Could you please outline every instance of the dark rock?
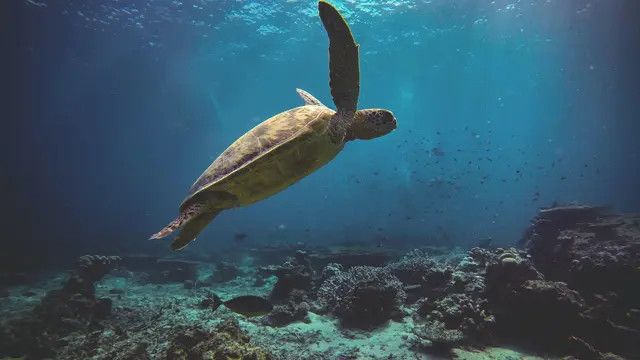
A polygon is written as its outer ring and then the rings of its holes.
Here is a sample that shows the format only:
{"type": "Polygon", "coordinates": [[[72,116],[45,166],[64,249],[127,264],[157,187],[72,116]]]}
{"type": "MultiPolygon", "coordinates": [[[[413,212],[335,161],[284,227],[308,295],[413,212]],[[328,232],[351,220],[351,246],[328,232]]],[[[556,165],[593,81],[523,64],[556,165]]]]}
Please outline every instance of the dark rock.
{"type": "Polygon", "coordinates": [[[560,354],[567,353],[567,339],[571,336],[580,336],[584,334],[586,320],[583,315],[586,305],[579,293],[568,288],[565,283],[542,280],[526,280],[518,286],[512,289],[511,293],[505,296],[501,303],[501,310],[495,310],[499,333],[503,336],[517,342],[523,339],[535,339],[536,347],[560,354]]]}
{"type": "Polygon", "coordinates": [[[601,208],[581,206],[545,209],[534,219],[523,240],[536,266],[550,280],[564,281],[585,295],[613,291],[632,302],[640,303],[640,291],[630,291],[629,282],[640,281],[640,274],[635,270],[640,264],[640,216],[628,215],[618,216],[604,213],[601,208]]]}
{"type": "Polygon", "coordinates": [[[519,309],[516,316],[527,324],[528,330],[537,333],[545,333],[553,337],[562,337],[552,333],[569,334],[580,322],[580,314],[585,308],[585,303],[579,293],[568,288],[565,283],[540,280],[527,280],[514,292],[514,296],[510,301],[510,305],[519,309]],[[549,323],[555,323],[553,327],[549,328],[549,323]]]}

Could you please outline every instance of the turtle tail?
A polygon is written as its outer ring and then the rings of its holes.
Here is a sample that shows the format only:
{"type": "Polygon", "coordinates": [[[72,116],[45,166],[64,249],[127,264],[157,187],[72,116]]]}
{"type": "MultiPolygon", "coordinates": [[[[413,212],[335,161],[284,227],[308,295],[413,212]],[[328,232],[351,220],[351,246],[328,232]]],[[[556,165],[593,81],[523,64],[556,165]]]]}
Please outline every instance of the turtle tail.
{"type": "Polygon", "coordinates": [[[152,235],[149,239],[161,239],[168,236],[178,229],[182,229],[179,235],[172,241],[171,248],[176,251],[183,248],[197,236],[204,228],[220,211],[212,209],[202,203],[194,203],[181,210],[179,216],[158,232],[152,235]]]}

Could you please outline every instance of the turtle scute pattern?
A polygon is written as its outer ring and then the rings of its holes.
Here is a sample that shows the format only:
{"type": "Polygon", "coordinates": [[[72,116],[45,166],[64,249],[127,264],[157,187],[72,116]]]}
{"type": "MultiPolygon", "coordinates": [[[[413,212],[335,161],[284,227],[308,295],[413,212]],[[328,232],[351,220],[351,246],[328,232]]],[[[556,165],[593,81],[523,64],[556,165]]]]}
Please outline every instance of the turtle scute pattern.
{"type": "Polygon", "coordinates": [[[189,195],[194,194],[203,187],[217,181],[242,166],[249,163],[268,151],[290,139],[310,121],[317,117],[318,113],[328,109],[318,106],[301,106],[276,115],[260,124],[242,136],[226,149],[206,170],[190,189],[189,195]]]}

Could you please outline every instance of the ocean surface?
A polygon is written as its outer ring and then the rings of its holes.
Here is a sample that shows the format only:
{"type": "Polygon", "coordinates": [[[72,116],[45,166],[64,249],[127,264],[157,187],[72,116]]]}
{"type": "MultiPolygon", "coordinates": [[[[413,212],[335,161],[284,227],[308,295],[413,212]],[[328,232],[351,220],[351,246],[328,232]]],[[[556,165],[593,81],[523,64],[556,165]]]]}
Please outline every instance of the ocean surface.
{"type": "Polygon", "coordinates": [[[330,108],[335,108],[329,90],[328,38],[320,20],[316,1],[170,0],[4,0],[0,5],[3,82],[1,145],[3,229],[0,269],[4,273],[72,269],[75,259],[84,254],[194,259],[237,259],[244,250],[274,246],[325,247],[344,245],[401,251],[428,246],[468,249],[480,244],[503,248],[518,247],[540,209],[562,205],[603,206],[618,214],[640,212],[640,2],[633,0],[366,0],[332,1],[347,21],[360,47],[360,108],[386,108],[394,112],[398,126],[392,133],[375,139],[350,141],[334,160],[287,189],[256,204],[223,212],[181,253],[171,251],[167,240],[147,240],[177,215],[179,205],[196,179],[227,146],[259,123],[280,112],[302,105],[295,88],[307,90],[330,108]]]}

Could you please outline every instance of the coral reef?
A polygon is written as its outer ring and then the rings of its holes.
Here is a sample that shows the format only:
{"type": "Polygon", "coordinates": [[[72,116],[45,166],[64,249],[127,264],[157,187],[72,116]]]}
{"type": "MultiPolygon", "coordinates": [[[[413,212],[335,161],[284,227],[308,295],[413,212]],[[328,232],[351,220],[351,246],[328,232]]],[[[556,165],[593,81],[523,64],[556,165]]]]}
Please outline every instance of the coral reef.
{"type": "Polygon", "coordinates": [[[378,326],[399,315],[400,307],[406,296],[402,288],[402,283],[390,272],[383,268],[363,266],[357,266],[346,271],[340,272],[324,281],[317,291],[319,310],[323,312],[328,312],[337,316],[345,327],[353,327],[366,329],[378,326]]]}
{"type": "Polygon", "coordinates": [[[277,281],[271,291],[269,298],[275,305],[270,314],[263,319],[262,323],[269,326],[283,326],[298,321],[308,321],[307,315],[310,308],[309,302],[310,294],[313,290],[316,283],[316,273],[309,261],[308,254],[304,251],[298,250],[293,257],[288,258],[283,265],[277,266],[267,266],[259,268],[259,279],[272,275],[277,276],[277,281]]]}
{"type": "Polygon", "coordinates": [[[262,323],[266,325],[275,327],[284,326],[291,323],[299,321],[305,322],[309,322],[308,313],[310,310],[309,300],[306,295],[305,291],[295,289],[291,292],[287,302],[275,305],[271,312],[263,318],[262,323]]]}
{"type": "Polygon", "coordinates": [[[104,319],[110,315],[112,307],[111,298],[97,299],[95,295],[95,283],[99,280],[118,264],[121,258],[113,256],[99,256],[85,255],[78,259],[77,266],[61,289],[48,292],[34,311],[37,318],[41,320],[47,328],[63,333],[91,325],[91,323],[104,319]]]}
{"type": "Polygon", "coordinates": [[[324,268],[321,273],[320,280],[322,282],[329,278],[334,276],[344,271],[344,267],[342,265],[335,263],[328,263],[324,268]]]}
{"type": "MultiPolygon", "coordinates": [[[[579,308],[571,307],[573,321],[561,328],[571,327],[564,332],[578,337],[581,341],[598,351],[609,351],[624,355],[640,353],[640,326],[635,315],[640,307],[640,291],[637,286],[630,286],[640,282],[640,215],[614,215],[606,213],[603,208],[584,206],[566,206],[544,209],[534,218],[523,239],[525,245],[533,263],[549,282],[546,286],[531,282],[514,294],[518,305],[518,293],[523,293],[530,297],[540,292],[535,299],[539,302],[527,304],[548,315],[555,307],[544,308],[549,297],[581,299],[579,308]]],[[[568,302],[559,300],[560,305],[568,302]]]]}
{"type": "Polygon", "coordinates": [[[213,263],[179,259],[161,259],[151,256],[103,257],[82,256],[67,277],[60,275],[41,286],[28,279],[33,275],[8,275],[0,279],[0,312],[5,317],[0,332],[0,356],[33,358],[186,359],[313,359],[386,358],[392,353],[399,358],[428,358],[432,352],[442,357],[471,356],[467,350],[486,348],[475,355],[482,358],[519,357],[511,351],[490,347],[499,343],[569,359],[632,359],[640,352],[640,288],[640,217],[632,215],[612,215],[598,207],[568,206],[542,210],[525,234],[524,248],[475,247],[467,251],[459,249],[423,248],[410,251],[390,263],[389,251],[383,257],[375,250],[275,246],[262,258],[254,251],[233,257],[242,268],[215,258],[216,270],[202,283],[213,263]],[[222,300],[251,295],[268,296],[274,308],[262,317],[245,318],[226,307],[211,311],[222,300]],[[10,320],[7,315],[15,310],[17,315],[10,320]],[[266,259],[280,259],[267,265],[266,259]],[[362,262],[377,266],[358,266],[362,262]],[[220,319],[231,315],[234,320],[220,319]]]}
{"type": "MultiPolygon", "coordinates": [[[[487,300],[482,298],[475,298],[465,294],[455,293],[434,301],[427,299],[422,299],[418,305],[417,314],[425,318],[427,323],[434,323],[443,324],[435,327],[433,329],[441,328],[448,331],[457,331],[461,339],[468,340],[476,340],[480,339],[487,340],[487,335],[491,333],[492,328],[495,323],[495,317],[487,310],[487,300]]],[[[435,340],[427,337],[430,340],[435,340]]]]}
{"type": "Polygon", "coordinates": [[[450,282],[453,272],[452,268],[436,261],[434,259],[420,251],[413,251],[398,261],[387,265],[386,269],[396,276],[405,286],[407,294],[407,302],[412,303],[422,297],[429,296],[436,296],[436,294],[444,294],[450,282]]]}
{"type": "Polygon", "coordinates": [[[300,250],[296,252],[295,256],[290,258],[282,266],[274,266],[262,267],[260,270],[262,276],[269,275],[275,275],[278,279],[270,295],[270,299],[275,302],[284,301],[288,298],[291,292],[296,289],[303,290],[308,290],[312,289],[315,272],[308,259],[306,252],[300,250]]]}
{"type": "Polygon", "coordinates": [[[399,261],[388,265],[387,269],[393,273],[401,281],[406,284],[422,284],[426,282],[426,278],[435,271],[437,271],[437,263],[431,258],[424,255],[406,255],[399,261]]]}
{"type": "Polygon", "coordinates": [[[97,282],[120,262],[121,258],[114,256],[102,256],[84,255],[77,260],[77,265],[62,288],[49,291],[29,315],[6,324],[0,336],[0,347],[10,355],[16,355],[27,354],[34,357],[47,357],[54,354],[53,349],[60,344],[57,338],[70,332],[85,329],[91,326],[97,326],[97,322],[106,318],[110,315],[112,308],[111,300],[107,298],[98,299],[95,295],[95,282],[97,282]]]}
{"type": "Polygon", "coordinates": [[[485,285],[486,287],[485,292],[488,299],[494,304],[499,306],[524,282],[528,280],[539,280],[543,279],[543,275],[534,267],[531,261],[527,259],[527,255],[521,251],[511,248],[506,250],[499,248],[494,251],[494,258],[488,262],[486,266],[485,285]]]}
{"type": "Polygon", "coordinates": [[[408,294],[409,304],[414,303],[415,338],[412,344],[416,349],[431,352],[445,352],[449,349],[462,343],[480,343],[492,337],[495,318],[488,309],[488,303],[485,297],[485,266],[497,256],[486,249],[475,248],[464,254],[453,254],[435,257],[428,252],[420,250],[412,251],[396,262],[385,267],[402,279],[408,294]]]}
{"type": "Polygon", "coordinates": [[[566,282],[584,294],[590,295],[611,291],[635,304],[640,301],[640,292],[630,288],[627,284],[640,281],[640,273],[636,270],[640,264],[640,216],[619,216],[604,214],[602,209],[582,206],[545,209],[534,219],[523,240],[536,266],[550,279],[566,282]]]}
{"type": "Polygon", "coordinates": [[[450,329],[446,327],[444,323],[438,320],[434,320],[418,326],[413,330],[416,337],[413,342],[413,346],[418,350],[430,352],[441,352],[445,353],[455,346],[462,344],[465,339],[463,332],[457,329],[450,329]]]}
{"type": "Polygon", "coordinates": [[[528,336],[535,335],[538,342],[545,342],[557,347],[562,345],[570,335],[579,335],[581,320],[581,314],[586,305],[579,293],[574,290],[569,289],[565,283],[540,280],[525,280],[513,293],[507,300],[508,319],[502,317],[501,321],[508,326],[509,334],[518,334],[528,336]],[[515,324],[528,324],[524,327],[515,324]]]}
{"type": "Polygon", "coordinates": [[[237,320],[233,319],[227,319],[221,323],[211,332],[209,332],[197,327],[190,327],[176,330],[165,356],[166,360],[202,360],[209,359],[232,360],[266,360],[271,359],[270,354],[259,346],[251,345],[249,337],[240,328],[237,320]]]}

